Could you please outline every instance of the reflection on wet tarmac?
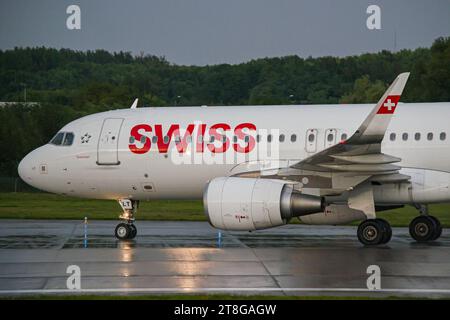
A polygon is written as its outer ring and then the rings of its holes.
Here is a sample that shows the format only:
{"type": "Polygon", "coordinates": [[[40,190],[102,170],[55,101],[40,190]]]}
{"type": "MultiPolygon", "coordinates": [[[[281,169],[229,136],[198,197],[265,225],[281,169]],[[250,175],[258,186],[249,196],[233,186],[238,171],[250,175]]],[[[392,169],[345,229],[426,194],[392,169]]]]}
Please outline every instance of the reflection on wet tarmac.
{"type": "MultiPolygon", "coordinates": [[[[139,222],[139,234],[134,240],[122,241],[117,240],[112,233],[115,222],[111,221],[91,221],[89,225],[89,232],[85,230],[86,225],[77,221],[58,222],[48,222],[49,228],[33,228],[33,221],[4,221],[0,227],[0,249],[55,248],[69,249],[78,248],[172,248],[255,248],[288,247],[361,247],[356,238],[356,227],[337,227],[289,225],[283,227],[253,232],[237,232],[217,231],[204,222],[139,222]]],[[[446,231],[438,242],[426,244],[419,244],[412,241],[406,228],[395,228],[392,241],[385,248],[404,246],[415,248],[433,247],[437,246],[450,247],[450,237],[446,231]]]]}
{"type": "MultiPolygon", "coordinates": [[[[220,244],[217,241],[217,239],[209,237],[202,237],[170,236],[166,237],[162,236],[141,236],[133,240],[121,241],[117,240],[112,236],[95,236],[88,239],[88,248],[122,248],[125,246],[129,248],[135,248],[139,247],[148,248],[153,248],[200,247],[206,247],[210,248],[221,247],[242,247],[243,245],[231,239],[223,238],[220,244]]],[[[84,239],[81,237],[73,237],[64,244],[63,248],[84,248],[84,239]]]]}
{"type": "Polygon", "coordinates": [[[53,235],[13,235],[9,236],[0,236],[0,249],[30,249],[49,248],[53,248],[57,247],[61,240],[59,236],[53,235]]]}
{"type": "Polygon", "coordinates": [[[450,235],[448,229],[444,230],[442,238],[438,242],[427,244],[418,244],[411,241],[406,228],[395,228],[392,241],[387,245],[374,248],[365,248],[356,240],[356,227],[336,227],[291,225],[255,232],[219,232],[204,222],[138,222],[139,235],[132,241],[117,241],[113,234],[116,221],[90,221],[87,229],[81,221],[53,221],[3,220],[0,224],[0,290],[45,289],[63,289],[66,285],[66,267],[74,263],[82,269],[82,288],[156,288],[175,288],[187,293],[195,292],[200,288],[237,288],[234,293],[258,293],[257,289],[277,289],[270,294],[285,294],[278,289],[300,288],[364,288],[367,280],[367,265],[378,264],[382,271],[382,288],[431,289],[450,289],[450,235]],[[246,290],[255,288],[255,292],[246,290]]]}

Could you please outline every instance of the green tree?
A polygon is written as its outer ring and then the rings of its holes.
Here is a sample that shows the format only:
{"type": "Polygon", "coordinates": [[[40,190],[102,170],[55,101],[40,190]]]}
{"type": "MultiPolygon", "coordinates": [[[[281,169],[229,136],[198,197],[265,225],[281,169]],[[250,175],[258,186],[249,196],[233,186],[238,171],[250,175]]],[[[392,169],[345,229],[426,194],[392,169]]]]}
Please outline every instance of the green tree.
{"type": "Polygon", "coordinates": [[[344,95],[340,100],[341,103],[370,103],[377,102],[386,90],[387,86],[383,82],[378,80],[372,83],[368,75],[365,75],[360,78],[356,79],[354,84],[353,89],[350,93],[344,95]]]}

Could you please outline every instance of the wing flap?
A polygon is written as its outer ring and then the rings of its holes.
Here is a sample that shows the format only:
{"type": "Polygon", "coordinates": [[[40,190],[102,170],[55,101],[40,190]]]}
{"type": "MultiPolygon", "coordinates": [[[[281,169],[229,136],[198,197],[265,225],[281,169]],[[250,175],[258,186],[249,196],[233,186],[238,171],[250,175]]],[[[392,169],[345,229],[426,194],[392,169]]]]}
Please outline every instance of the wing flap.
{"type": "Polygon", "coordinates": [[[350,156],[346,155],[338,155],[340,154],[333,155],[329,155],[333,158],[347,162],[358,164],[387,164],[391,163],[400,162],[401,160],[400,158],[380,153],[381,154],[366,154],[350,156]]]}
{"type": "Polygon", "coordinates": [[[407,175],[398,173],[393,173],[391,174],[381,175],[372,177],[371,181],[373,181],[382,184],[396,183],[403,182],[407,182],[409,181],[411,177],[407,175]]]}
{"type": "Polygon", "coordinates": [[[375,163],[369,164],[348,164],[328,163],[324,163],[319,165],[320,167],[329,168],[338,171],[356,172],[360,173],[361,172],[390,172],[400,170],[402,167],[390,164],[375,163]]]}

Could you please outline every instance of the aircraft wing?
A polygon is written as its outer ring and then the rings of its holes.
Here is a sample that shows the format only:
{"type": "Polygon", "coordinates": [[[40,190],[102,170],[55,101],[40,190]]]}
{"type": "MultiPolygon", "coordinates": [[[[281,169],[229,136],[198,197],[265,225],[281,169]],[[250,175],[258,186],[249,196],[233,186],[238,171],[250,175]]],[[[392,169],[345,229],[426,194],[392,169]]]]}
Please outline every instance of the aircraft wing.
{"type": "Polygon", "coordinates": [[[401,167],[394,164],[402,159],[381,153],[381,143],[391,119],[394,113],[410,73],[402,73],[396,78],[358,129],[350,138],[313,155],[301,161],[291,165],[290,168],[302,170],[337,173],[362,177],[369,177],[381,175],[381,180],[388,181],[396,181],[409,178],[398,173],[401,167]]]}

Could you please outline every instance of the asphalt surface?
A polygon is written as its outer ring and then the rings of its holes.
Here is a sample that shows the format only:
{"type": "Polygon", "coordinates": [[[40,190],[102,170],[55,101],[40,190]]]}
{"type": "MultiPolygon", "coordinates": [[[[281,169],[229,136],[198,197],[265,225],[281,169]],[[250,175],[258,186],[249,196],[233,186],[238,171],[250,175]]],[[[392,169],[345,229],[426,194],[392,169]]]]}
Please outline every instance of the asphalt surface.
{"type": "Polygon", "coordinates": [[[16,220],[0,220],[0,295],[33,294],[67,294],[67,266],[78,265],[81,271],[81,293],[114,294],[216,293],[294,295],[393,296],[450,297],[450,230],[445,229],[439,241],[427,244],[418,244],[412,241],[406,228],[394,228],[392,241],[384,246],[368,248],[361,246],[356,237],[356,227],[340,227],[289,225],[283,227],[254,232],[219,232],[204,222],[173,222],[137,221],[138,235],[135,240],[119,241],[112,235],[117,221],[90,221],[86,226],[80,221],[16,220]],[[376,264],[381,270],[381,291],[367,291],[367,267],[376,264]]]}

